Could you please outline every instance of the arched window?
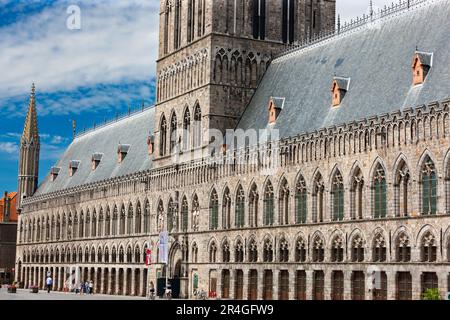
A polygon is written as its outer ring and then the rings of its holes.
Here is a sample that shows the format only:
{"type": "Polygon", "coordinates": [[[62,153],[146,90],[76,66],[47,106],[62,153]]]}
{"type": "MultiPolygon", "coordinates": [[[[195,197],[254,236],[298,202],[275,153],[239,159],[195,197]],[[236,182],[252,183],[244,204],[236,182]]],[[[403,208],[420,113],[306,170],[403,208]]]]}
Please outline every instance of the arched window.
{"type": "Polygon", "coordinates": [[[181,212],[181,224],[182,230],[183,232],[187,232],[188,228],[188,202],[186,196],[184,196],[182,201],[181,212]]]}
{"type": "Polygon", "coordinates": [[[269,226],[273,225],[274,223],[274,196],[273,187],[270,181],[268,181],[268,182],[265,189],[264,196],[264,225],[269,226]]]}
{"type": "Polygon", "coordinates": [[[376,262],[385,262],[386,260],[386,242],[384,236],[380,233],[379,233],[375,236],[373,244],[373,261],[376,262]]]}
{"type": "Polygon", "coordinates": [[[198,22],[197,31],[198,37],[200,37],[204,35],[206,30],[205,26],[206,22],[206,0],[198,0],[198,22]]]}
{"type": "MultiPolygon", "coordinates": [[[[141,251],[139,247],[140,246],[136,246],[135,248],[134,257],[134,262],[136,263],[140,263],[141,261],[141,251]]],[[[146,256],[146,251],[145,254],[146,256]]]]}
{"type": "Polygon", "coordinates": [[[91,263],[95,263],[96,254],[95,253],[95,248],[91,248],[91,254],[90,261],[91,263]]]}
{"type": "Polygon", "coordinates": [[[344,218],[344,192],[343,179],[341,174],[338,170],[334,176],[332,183],[331,193],[332,197],[332,211],[333,209],[332,220],[335,221],[342,221],[344,218]]]}
{"type": "Polygon", "coordinates": [[[98,222],[98,236],[103,237],[105,233],[104,226],[105,228],[105,224],[103,208],[101,206],[100,210],[98,222]]]}
{"type": "Polygon", "coordinates": [[[245,219],[245,194],[243,189],[241,185],[240,184],[237,190],[235,208],[235,224],[236,228],[240,228],[244,227],[245,219]]]}
{"type": "Polygon", "coordinates": [[[210,197],[209,212],[210,210],[210,217],[209,222],[210,220],[209,226],[210,230],[217,230],[218,226],[218,197],[217,193],[215,189],[213,189],[213,190],[210,197]]]}
{"type": "Polygon", "coordinates": [[[244,260],[244,252],[242,242],[239,240],[238,240],[235,247],[235,262],[243,262],[244,260]]]}
{"type": "Polygon", "coordinates": [[[285,225],[289,224],[289,195],[290,193],[288,184],[286,179],[283,179],[283,181],[280,188],[279,195],[278,203],[279,205],[279,221],[280,225],[285,225]]]}
{"type": "Polygon", "coordinates": [[[123,248],[122,245],[119,249],[119,263],[124,263],[125,260],[124,259],[125,253],[123,248]]]}
{"type": "Polygon", "coordinates": [[[178,126],[177,122],[177,118],[175,113],[173,113],[172,116],[170,126],[170,152],[172,153],[174,152],[178,142],[178,138],[177,127],[178,126]]]}
{"type": "Polygon", "coordinates": [[[341,236],[336,236],[333,240],[331,246],[332,244],[331,251],[331,261],[334,262],[343,262],[344,260],[344,245],[343,240],[341,236]]]}
{"type": "Polygon", "coordinates": [[[296,10],[295,5],[295,0],[283,0],[282,15],[282,39],[283,43],[293,43],[295,35],[295,20],[296,16],[295,11],[296,10]]]}
{"type": "Polygon", "coordinates": [[[164,20],[164,54],[167,54],[169,51],[169,40],[168,42],[169,37],[169,33],[170,13],[170,4],[169,0],[167,0],[166,3],[165,7],[164,20]]]}
{"type": "Polygon", "coordinates": [[[230,262],[230,249],[228,241],[225,241],[222,246],[222,260],[225,264],[226,263],[230,262]]]}
{"type": "Polygon", "coordinates": [[[193,41],[195,36],[195,21],[196,16],[195,11],[195,0],[188,0],[188,11],[187,30],[187,42],[189,43],[193,41]]]}
{"type": "Polygon", "coordinates": [[[401,232],[397,237],[395,245],[396,245],[396,258],[397,262],[409,262],[411,259],[411,253],[410,240],[407,234],[403,232],[401,232]]]}
{"type": "Polygon", "coordinates": [[[363,262],[364,260],[364,241],[361,236],[358,235],[354,237],[352,243],[352,249],[351,254],[352,258],[352,262],[363,262]]]}
{"type": "Polygon", "coordinates": [[[436,214],[437,208],[437,176],[435,166],[432,160],[427,156],[422,166],[421,171],[422,195],[422,213],[425,215],[436,214]]]}
{"type": "MultiPolygon", "coordinates": [[[[191,121],[190,113],[188,108],[186,108],[183,120],[183,150],[189,150],[190,144],[191,121]]],[[[194,0],[189,0],[192,1],[196,1],[194,0]]]]}
{"type": "Polygon", "coordinates": [[[395,213],[397,217],[402,216],[408,216],[408,188],[410,179],[410,175],[408,167],[406,163],[402,160],[398,166],[396,170],[396,176],[394,188],[394,197],[395,213]]]}
{"type": "Polygon", "coordinates": [[[200,106],[197,104],[194,109],[194,113],[193,134],[193,147],[196,148],[201,146],[202,142],[202,115],[200,106]]]}
{"type": "Polygon", "coordinates": [[[180,0],[175,0],[175,6],[174,27],[174,50],[178,49],[181,45],[181,35],[182,23],[181,25],[182,17],[182,1],[180,0]]]}
{"type": "Polygon", "coordinates": [[[145,204],[144,211],[144,233],[146,233],[146,234],[150,232],[150,204],[148,200],[147,199],[145,204]]]}
{"type": "Polygon", "coordinates": [[[270,239],[266,239],[264,243],[263,252],[263,261],[266,262],[272,262],[273,260],[273,245],[271,240],[270,239]]]}
{"type": "Polygon", "coordinates": [[[126,217],[125,208],[123,204],[122,205],[120,214],[119,229],[119,235],[124,235],[125,233],[125,221],[126,217]]]}
{"type": "Polygon", "coordinates": [[[91,235],[93,237],[97,237],[97,217],[96,210],[94,209],[92,218],[92,222],[91,235]]]}
{"type": "Polygon", "coordinates": [[[318,173],[314,181],[313,192],[313,207],[312,216],[313,222],[323,222],[324,197],[324,186],[323,179],[320,173],[318,173]]]}
{"type": "Polygon", "coordinates": [[[210,244],[209,253],[209,262],[211,263],[215,263],[216,261],[217,247],[214,241],[210,244]]]}
{"type": "Polygon", "coordinates": [[[126,258],[126,262],[128,263],[132,263],[132,251],[131,246],[128,246],[127,251],[126,258]]]}
{"type": "Polygon", "coordinates": [[[312,251],[312,258],[313,262],[323,262],[324,260],[324,245],[323,240],[320,236],[316,236],[313,241],[312,251]]]}
{"type": "MultiPolygon", "coordinates": [[[[85,237],[90,237],[90,217],[91,219],[89,209],[86,214],[85,223],[85,237]]],[[[59,216],[58,218],[58,225],[59,223],[59,216]]],[[[59,239],[59,235],[58,234],[57,239],[59,239]]],[[[56,228],[59,229],[59,227],[56,228]]]]}
{"type": "Polygon", "coordinates": [[[225,229],[230,229],[231,225],[231,198],[229,188],[227,187],[224,192],[223,196],[222,205],[222,228],[225,229]]]}
{"type": "Polygon", "coordinates": [[[265,39],[265,35],[266,13],[266,1],[264,0],[253,0],[253,38],[256,39],[264,40],[265,39]]]}
{"type": "Polygon", "coordinates": [[[437,249],[435,236],[430,232],[428,230],[423,236],[421,240],[421,261],[424,262],[435,262],[437,258],[437,249]]]}
{"type": "Polygon", "coordinates": [[[138,200],[136,207],[135,227],[135,232],[136,234],[140,234],[142,232],[141,227],[141,216],[142,218],[141,209],[141,205],[139,201],[138,200]]]}
{"type": "Polygon", "coordinates": [[[104,260],[105,263],[109,263],[110,262],[109,249],[108,247],[105,247],[104,260]]]}
{"type": "Polygon", "coordinates": [[[295,262],[306,262],[307,254],[306,241],[301,237],[299,238],[298,238],[296,242],[295,253],[295,262]]]}
{"type": "Polygon", "coordinates": [[[350,215],[351,219],[363,219],[363,195],[364,179],[361,171],[359,167],[354,170],[351,182],[350,199],[350,215]]]}
{"type": "Polygon", "coordinates": [[[97,262],[100,263],[104,262],[102,258],[103,258],[102,255],[102,251],[101,247],[98,247],[97,252],[97,262]]]}
{"type": "Polygon", "coordinates": [[[163,113],[161,120],[160,127],[160,142],[159,149],[160,156],[164,156],[166,154],[167,148],[166,150],[167,142],[167,122],[165,117],[163,113]]]}
{"type": "Polygon", "coordinates": [[[387,191],[385,173],[383,167],[378,163],[373,179],[373,184],[372,188],[373,196],[373,214],[374,218],[385,218],[387,214],[386,195],[387,191]]]}
{"type": "Polygon", "coordinates": [[[133,205],[130,203],[128,207],[127,223],[127,234],[130,235],[133,233],[133,218],[134,214],[133,205]]]}
{"type": "Polygon", "coordinates": [[[295,199],[296,224],[297,223],[298,224],[307,222],[307,195],[306,184],[304,179],[301,175],[297,182],[296,188],[295,199]]]}
{"type": "Polygon", "coordinates": [[[282,238],[280,241],[279,248],[279,261],[282,262],[289,262],[289,245],[286,239],[282,238]]]}
{"type": "Polygon", "coordinates": [[[248,256],[249,262],[257,262],[258,260],[258,253],[257,244],[255,240],[256,239],[251,239],[249,245],[249,252],[248,256]]]}
{"type": "Polygon", "coordinates": [[[176,204],[173,200],[171,197],[168,203],[168,212],[167,227],[169,232],[176,232],[178,223],[177,224],[178,209],[176,204]]]}
{"type": "Polygon", "coordinates": [[[84,236],[84,215],[83,210],[80,215],[79,226],[79,238],[83,238],[84,236]]]}

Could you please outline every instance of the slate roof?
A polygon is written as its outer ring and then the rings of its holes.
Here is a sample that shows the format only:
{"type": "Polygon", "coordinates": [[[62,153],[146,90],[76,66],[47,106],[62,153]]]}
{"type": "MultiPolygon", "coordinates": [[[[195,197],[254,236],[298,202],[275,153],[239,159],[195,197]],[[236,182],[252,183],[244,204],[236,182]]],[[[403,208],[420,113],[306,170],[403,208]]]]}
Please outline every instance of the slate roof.
{"type": "Polygon", "coordinates": [[[450,94],[450,24],[448,20],[450,13],[450,0],[430,0],[424,4],[381,18],[357,28],[340,34],[317,44],[277,58],[271,64],[263,78],[237,126],[241,129],[263,129],[268,127],[267,114],[267,105],[271,96],[285,97],[284,107],[272,128],[279,129],[279,137],[289,137],[327,127],[360,120],[370,117],[449,98],[450,94]],[[433,53],[433,65],[423,85],[412,86],[413,78],[411,64],[417,47],[419,51],[433,53]],[[344,75],[351,78],[351,84],[341,105],[332,109],[332,96],[330,90],[334,75],[344,75]]]}
{"type": "Polygon", "coordinates": [[[148,153],[147,140],[150,134],[153,134],[154,114],[154,107],[106,125],[91,132],[76,137],[67,149],[55,166],[61,168],[55,181],[51,181],[50,173],[45,179],[38,189],[35,195],[44,194],[86,184],[133,173],[152,168],[152,160],[148,153]],[[71,178],[69,175],[69,164],[75,160],[80,161],[79,165],[75,174],[71,178]],[[122,163],[118,163],[118,148],[127,149],[127,155],[122,163]],[[92,158],[101,160],[96,170],[92,170],[92,158]]]}

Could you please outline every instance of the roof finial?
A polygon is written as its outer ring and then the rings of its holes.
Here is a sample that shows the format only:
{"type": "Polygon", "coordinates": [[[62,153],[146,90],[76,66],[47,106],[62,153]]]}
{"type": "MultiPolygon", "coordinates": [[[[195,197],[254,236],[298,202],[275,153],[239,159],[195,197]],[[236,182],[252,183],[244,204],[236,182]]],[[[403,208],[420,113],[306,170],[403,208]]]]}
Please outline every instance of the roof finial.
{"type": "Polygon", "coordinates": [[[35,96],[35,84],[33,81],[31,89],[31,97],[34,98],[35,96]]]}
{"type": "Polygon", "coordinates": [[[73,139],[75,139],[76,133],[76,121],[72,119],[72,127],[73,139]]]}

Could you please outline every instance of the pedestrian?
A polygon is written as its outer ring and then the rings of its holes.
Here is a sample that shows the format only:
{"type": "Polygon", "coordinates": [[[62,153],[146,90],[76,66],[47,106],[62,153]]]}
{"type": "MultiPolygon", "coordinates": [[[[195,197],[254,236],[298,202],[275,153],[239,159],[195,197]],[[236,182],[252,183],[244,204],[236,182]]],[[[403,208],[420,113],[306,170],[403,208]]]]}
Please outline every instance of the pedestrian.
{"type": "Polygon", "coordinates": [[[89,290],[90,290],[89,286],[89,282],[87,280],[85,283],[85,293],[88,294],[89,294],[89,290]]]}
{"type": "Polygon", "coordinates": [[[80,295],[85,293],[85,286],[84,282],[81,282],[80,287],[80,295]]]}
{"type": "Polygon", "coordinates": [[[51,277],[49,275],[46,280],[47,292],[50,293],[52,287],[53,281],[51,277]]]}
{"type": "Polygon", "coordinates": [[[90,280],[89,285],[89,293],[92,294],[93,294],[93,282],[94,281],[90,280]]]}

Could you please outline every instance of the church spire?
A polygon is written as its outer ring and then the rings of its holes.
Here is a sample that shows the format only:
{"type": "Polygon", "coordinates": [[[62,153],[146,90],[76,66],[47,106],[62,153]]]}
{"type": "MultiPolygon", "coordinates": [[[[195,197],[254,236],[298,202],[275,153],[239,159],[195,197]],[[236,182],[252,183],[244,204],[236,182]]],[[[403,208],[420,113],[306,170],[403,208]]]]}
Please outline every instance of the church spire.
{"type": "Polygon", "coordinates": [[[32,85],[27,114],[22,137],[22,141],[30,143],[32,142],[39,143],[39,137],[37,121],[36,103],[35,98],[35,84],[33,83],[32,85]]]}
{"type": "Polygon", "coordinates": [[[40,142],[38,129],[37,116],[35,93],[35,86],[33,82],[29,102],[28,109],[21,141],[18,174],[18,188],[17,209],[22,209],[22,200],[33,195],[37,189],[38,185],[39,156],[40,150],[40,142]]]}

